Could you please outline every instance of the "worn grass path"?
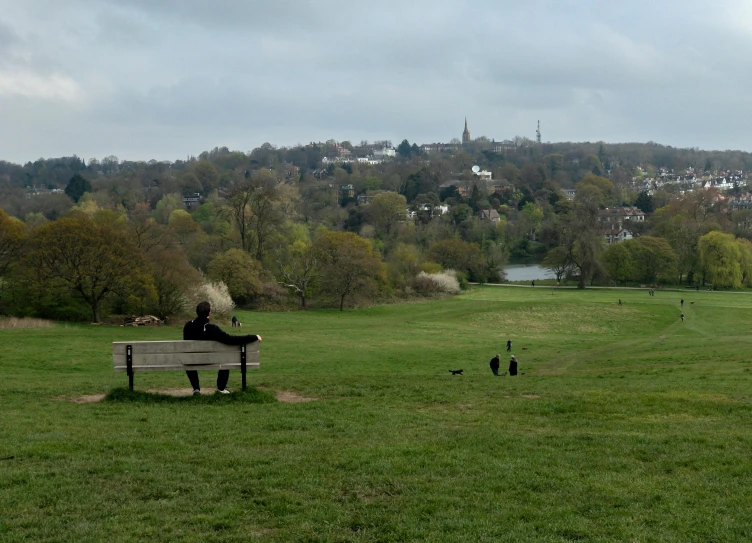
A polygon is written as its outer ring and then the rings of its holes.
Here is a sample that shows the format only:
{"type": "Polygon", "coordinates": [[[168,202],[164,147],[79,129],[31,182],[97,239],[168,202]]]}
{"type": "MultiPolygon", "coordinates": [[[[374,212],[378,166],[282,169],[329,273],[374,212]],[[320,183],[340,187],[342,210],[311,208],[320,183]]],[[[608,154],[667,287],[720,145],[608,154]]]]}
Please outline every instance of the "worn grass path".
{"type": "MultiPolygon", "coordinates": [[[[484,287],[449,300],[378,307],[353,312],[242,313],[243,331],[263,334],[261,370],[250,374],[249,383],[263,390],[226,397],[164,398],[116,391],[108,401],[75,405],[70,398],[111,391],[127,384],[126,376],[112,372],[110,343],[115,340],[179,339],[181,328],[143,329],[58,324],[54,329],[0,330],[0,541],[746,541],[752,539],[752,429],[751,297],[712,293],[589,291],[484,287]],[[488,361],[510,338],[525,376],[493,378],[488,361]],[[318,400],[306,403],[279,403],[269,389],[292,391],[318,400]],[[685,322],[680,321],[679,298],[685,298],[685,322]],[[454,378],[447,370],[463,368],[466,375],[454,378]]],[[[188,381],[182,373],[136,374],[136,389],[184,388],[188,381]]],[[[209,390],[215,375],[202,371],[203,389],[209,390]]],[[[239,375],[232,374],[230,388],[239,389],[239,375]]]]}

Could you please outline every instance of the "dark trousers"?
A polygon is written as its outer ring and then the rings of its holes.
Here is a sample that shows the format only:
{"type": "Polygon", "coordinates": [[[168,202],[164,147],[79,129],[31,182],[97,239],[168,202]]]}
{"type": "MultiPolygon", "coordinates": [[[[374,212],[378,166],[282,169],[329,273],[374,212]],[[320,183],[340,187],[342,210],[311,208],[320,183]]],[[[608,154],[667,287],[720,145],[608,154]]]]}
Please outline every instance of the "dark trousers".
{"type": "MultiPolygon", "coordinates": [[[[230,370],[219,370],[217,378],[217,390],[223,390],[226,388],[229,378],[230,370]]],[[[198,371],[194,370],[186,371],[186,373],[194,390],[200,390],[198,371]]]]}
{"type": "Polygon", "coordinates": [[[498,376],[498,368],[493,368],[492,366],[491,370],[495,376],[498,376]]]}

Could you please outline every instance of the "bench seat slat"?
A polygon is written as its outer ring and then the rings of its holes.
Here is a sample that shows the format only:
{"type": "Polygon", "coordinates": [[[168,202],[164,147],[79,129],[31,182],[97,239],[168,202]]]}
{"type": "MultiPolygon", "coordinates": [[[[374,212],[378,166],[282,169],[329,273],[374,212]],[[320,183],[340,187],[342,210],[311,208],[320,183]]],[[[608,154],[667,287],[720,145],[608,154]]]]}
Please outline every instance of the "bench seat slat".
{"type": "MultiPolygon", "coordinates": [[[[227,345],[213,341],[200,341],[188,340],[186,341],[151,341],[117,342],[113,342],[113,355],[118,354],[125,356],[126,352],[126,346],[131,345],[133,349],[133,355],[142,354],[161,354],[184,353],[207,353],[230,352],[239,352],[241,346],[235,345],[227,345]]],[[[259,352],[259,342],[254,342],[246,345],[246,353],[259,352]]]]}
{"type": "MultiPolygon", "coordinates": [[[[175,365],[153,366],[142,366],[134,365],[133,368],[134,373],[143,372],[168,371],[206,370],[217,370],[221,369],[236,370],[240,370],[240,362],[229,364],[217,364],[195,365],[175,365]]],[[[258,370],[260,367],[259,363],[247,363],[246,370],[258,370]]],[[[127,365],[118,365],[113,367],[115,372],[127,372],[127,365]]]]}
{"type": "MultiPolygon", "coordinates": [[[[145,354],[133,354],[133,365],[144,366],[152,366],[206,364],[225,364],[240,363],[240,353],[239,348],[233,352],[203,353],[145,354]]],[[[126,359],[126,355],[113,355],[113,365],[119,366],[127,364],[126,359]]],[[[247,362],[258,362],[258,352],[254,353],[247,353],[246,358],[247,362]]]]}

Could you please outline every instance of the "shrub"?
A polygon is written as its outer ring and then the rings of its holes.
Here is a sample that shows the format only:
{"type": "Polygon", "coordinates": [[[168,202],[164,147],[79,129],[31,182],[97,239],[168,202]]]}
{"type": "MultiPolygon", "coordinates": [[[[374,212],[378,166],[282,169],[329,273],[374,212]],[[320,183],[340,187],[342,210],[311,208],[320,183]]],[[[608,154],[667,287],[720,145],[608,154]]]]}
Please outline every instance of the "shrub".
{"type": "Polygon", "coordinates": [[[460,285],[454,270],[448,270],[444,272],[431,274],[420,272],[416,277],[413,284],[416,291],[423,294],[428,294],[440,292],[443,293],[456,294],[460,292],[460,285]]]}
{"type": "Polygon", "coordinates": [[[198,286],[191,289],[186,298],[186,304],[194,308],[202,301],[208,301],[211,305],[212,314],[216,317],[227,319],[231,317],[235,305],[230,296],[228,288],[223,282],[211,282],[206,280],[198,286]]]}

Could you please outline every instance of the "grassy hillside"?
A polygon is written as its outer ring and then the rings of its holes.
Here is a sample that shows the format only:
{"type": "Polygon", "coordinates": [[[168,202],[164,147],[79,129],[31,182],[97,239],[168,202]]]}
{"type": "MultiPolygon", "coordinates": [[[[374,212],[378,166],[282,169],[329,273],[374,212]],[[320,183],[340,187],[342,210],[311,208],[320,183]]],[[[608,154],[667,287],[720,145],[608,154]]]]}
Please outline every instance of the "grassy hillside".
{"type": "MultiPolygon", "coordinates": [[[[263,390],[226,396],[160,400],[120,393],[102,402],[78,404],[68,400],[125,386],[128,378],[111,370],[111,341],[180,339],[181,328],[145,329],[67,325],[0,332],[0,541],[599,541],[740,541],[752,539],[752,398],[749,325],[752,295],[701,292],[588,291],[484,287],[450,300],[379,307],[354,312],[240,313],[244,333],[262,333],[261,371],[250,373],[249,383],[263,390]],[[505,340],[511,339],[523,376],[493,378],[487,362],[498,351],[506,368],[505,340]],[[318,400],[305,403],[277,403],[268,389],[291,391],[318,400]],[[686,321],[680,321],[679,297],[684,296],[686,321]],[[465,376],[451,376],[448,370],[461,368],[465,376]]],[[[136,390],[188,387],[184,373],[136,374],[136,390]]],[[[211,392],[215,373],[201,372],[202,388],[211,392]]],[[[239,390],[240,375],[232,373],[230,389],[239,390]]]]}

